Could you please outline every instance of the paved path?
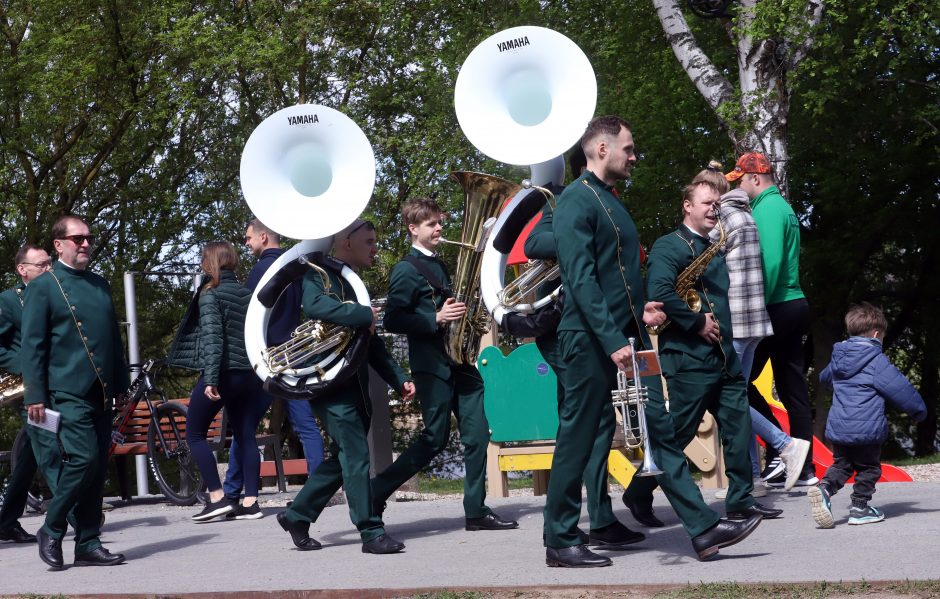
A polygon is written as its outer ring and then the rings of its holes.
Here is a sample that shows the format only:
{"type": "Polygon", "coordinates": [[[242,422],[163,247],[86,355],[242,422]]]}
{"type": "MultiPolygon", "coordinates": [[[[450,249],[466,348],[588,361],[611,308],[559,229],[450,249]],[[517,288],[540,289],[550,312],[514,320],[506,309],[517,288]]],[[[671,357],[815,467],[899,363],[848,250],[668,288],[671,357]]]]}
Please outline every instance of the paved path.
{"type": "MultiPolygon", "coordinates": [[[[263,520],[193,524],[188,518],[197,510],[156,503],[124,506],[110,512],[102,537],[110,550],[127,554],[128,564],[111,568],[73,568],[51,573],[39,559],[34,545],[0,545],[0,594],[173,593],[245,590],[466,588],[496,586],[679,584],[705,582],[869,581],[940,578],[940,483],[879,484],[875,504],[887,513],[885,522],[863,526],[847,526],[849,494],[845,491],[834,498],[835,529],[816,530],[804,492],[772,493],[762,502],[785,510],[784,518],[764,522],[744,543],[722,550],[717,559],[703,563],[696,561],[688,538],[660,492],[655,496],[657,512],[667,524],[629,551],[611,554],[613,567],[583,570],[546,568],[541,540],[543,498],[531,496],[489,500],[500,515],[520,520],[520,530],[496,532],[464,532],[459,500],[391,503],[386,513],[389,532],[407,544],[406,553],[388,556],[362,555],[358,535],[351,527],[345,505],[330,506],[310,532],[326,546],[321,551],[296,552],[273,516],[282,508],[266,508],[263,520]]],[[[41,520],[34,516],[22,520],[27,531],[38,529],[41,520]]],[[[621,520],[636,529],[627,511],[615,500],[621,520]]],[[[73,545],[69,538],[64,545],[66,562],[71,562],[73,545]]],[[[266,495],[262,498],[270,502],[284,496],[266,495]]]]}

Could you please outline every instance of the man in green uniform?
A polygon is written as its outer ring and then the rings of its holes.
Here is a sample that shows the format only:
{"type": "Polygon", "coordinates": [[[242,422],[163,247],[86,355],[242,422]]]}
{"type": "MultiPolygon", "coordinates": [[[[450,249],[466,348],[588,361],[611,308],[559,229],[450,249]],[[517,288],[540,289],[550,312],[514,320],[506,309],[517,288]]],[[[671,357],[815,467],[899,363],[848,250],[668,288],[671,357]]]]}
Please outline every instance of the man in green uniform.
{"type": "Polygon", "coordinates": [[[329,500],[342,485],[344,489],[351,519],[360,533],[363,553],[383,554],[394,553],[404,549],[404,544],[387,535],[380,515],[372,512],[369,475],[370,461],[367,437],[371,415],[368,378],[370,364],[390,386],[400,391],[405,401],[411,401],[416,389],[388,352],[382,338],[372,335],[379,310],[357,303],[353,288],[340,273],[344,264],[355,271],[372,266],[376,252],[376,234],[373,224],[358,218],[354,223],[335,236],[334,244],[335,260],[325,259],[321,265],[327,274],[326,280],[320,272],[313,270],[305,276],[303,287],[303,310],[309,318],[356,329],[370,327],[367,360],[363,360],[355,374],[335,388],[311,400],[312,408],[330,435],[332,443],[329,459],[322,462],[309,477],[289,509],[277,515],[279,524],[291,534],[295,546],[301,550],[319,550],[322,545],[308,535],[309,524],[316,521],[329,500]]]}
{"type": "Polygon", "coordinates": [[[731,315],[728,299],[730,281],[724,257],[709,240],[709,232],[716,226],[720,191],[706,180],[687,186],[683,192],[683,222],[677,230],[656,240],[650,255],[648,278],[648,296],[662,301],[670,323],[661,331],[659,349],[664,373],[671,397],[670,410],[678,446],[685,447],[693,440],[706,409],[713,413],[718,423],[729,486],[725,502],[729,520],[746,520],[751,517],[777,518],[783,511],[762,506],[750,495],[753,487],[748,446],[752,435],[746,389],[740,362],[732,344],[731,315]],[[704,271],[692,287],[702,301],[700,311],[694,311],[676,291],[677,279],[697,258],[704,271]]]}
{"type": "Polygon", "coordinates": [[[483,382],[475,366],[467,364],[454,365],[446,354],[444,332],[447,323],[462,317],[466,310],[466,305],[450,296],[450,279],[446,268],[433,252],[440,242],[442,211],[435,201],[421,197],[404,205],[402,214],[413,244],[410,254],[392,269],[383,325],[388,331],[407,335],[411,368],[422,410],[424,428],[415,441],[396,461],[372,480],[374,511],[381,513],[388,497],[405,482],[417,473],[445,448],[449,437],[451,412],[456,416],[464,451],[465,474],[463,503],[466,530],[496,530],[518,528],[517,522],[500,518],[485,504],[485,466],[489,432],[483,408],[483,382]]]}
{"type": "MultiPolygon", "coordinates": [[[[29,281],[47,271],[52,264],[48,253],[39,246],[28,244],[19,249],[15,257],[15,266],[21,282],[0,294],[0,370],[9,375],[22,375],[22,370],[19,355],[21,336],[23,294],[29,281]]],[[[38,428],[26,427],[26,440],[10,478],[0,513],[0,542],[31,543],[37,538],[23,529],[19,521],[25,509],[30,486],[37,470],[37,460],[36,455],[40,454],[42,439],[38,437],[38,428]]],[[[21,415],[25,427],[26,413],[24,408],[21,415]]]]}
{"type": "MultiPolygon", "coordinates": [[[[583,480],[587,491],[588,512],[590,519],[590,534],[578,530],[580,542],[611,550],[622,549],[629,545],[643,540],[645,535],[630,530],[619,522],[613,512],[609,494],[608,471],[608,457],[610,449],[610,440],[604,435],[598,435],[594,440],[583,476],[583,480]]],[[[546,202],[539,220],[526,239],[524,247],[526,256],[531,259],[552,260],[557,259],[552,223],[554,214],[551,202],[546,202]]],[[[535,341],[541,354],[556,374],[558,382],[558,400],[559,410],[564,404],[564,389],[559,374],[566,366],[559,353],[557,329],[535,337],[535,341]]],[[[572,172],[581,175],[584,168],[584,155],[579,143],[570,159],[572,172]]],[[[615,427],[613,411],[602,410],[600,428],[605,429],[615,427]]],[[[557,286],[557,280],[546,285],[550,287],[557,286]]]]}
{"type": "Polygon", "coordinates": [[[24,301],[21,356],[26,393],[25,399],[29,419],[35,422],[45,422],[45,406],[61,413],[58,436],[63,464],[44,524],[37,534],[40,558],[55,570],[63,568],[61,541],[66,531],[68,512],[74,515],[76,548],[74,565],[79,566],[115,565],[124,561],[124,555],[110,553],[99,540],[103,491],[111,433],[113,398],[128,388],[129,380],[122,342],[109,285],[102,277],[87,270],[94,238],[87,223],[79,217],[69,215],[58,218],[51,232],[59,259],[50,271],[36,278],[27,288],[24,301]]]}
{"type": "MultiPolygon", "coordinates": [[[[588,550],[578,539],[576,524],[580,515],[581,479],[597,437],[602,435],[608,447],[614,432],[610,391],[615,388],[617,370],[629,371],[632,358],[630,338],[636,339],[637,349],[651,348],[643,324],[656,324],[656,309],[646,307],[637,230],[627,209],[612,195],[613,184],[628,177],[636,160],[632,135],[628,124],[619,117],[607,116],[593,119],[580,141],[588,160],[587,170],[560,196],[553,223],[555,240],[566,298],[558,336],[558,347],[564,366],[559,374],[565,393],[559,411],[559,427],[545,511],[546,561],[549,566],[592,567],[609,565],[611,561],[588,550]]],[[[743,539],[761,520],[756,516],[745,522],[724,522],[706,505],[691,476],[682,448],[677,444],[670,414],[666,413],[659,376],[644,380],[650,395],[646,413],[654,460],[664,473],[658,479],[690,535],[700,559],[716,553],[718,549],[743,539]]]]}

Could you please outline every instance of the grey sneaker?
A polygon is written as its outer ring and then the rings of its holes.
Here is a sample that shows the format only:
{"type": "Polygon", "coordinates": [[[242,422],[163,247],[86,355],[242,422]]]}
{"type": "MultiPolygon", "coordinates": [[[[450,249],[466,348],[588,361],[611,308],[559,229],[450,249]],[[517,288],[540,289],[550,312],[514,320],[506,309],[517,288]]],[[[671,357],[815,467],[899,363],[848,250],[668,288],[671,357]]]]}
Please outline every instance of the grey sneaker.
{"type": "Polygon", "coordinates": [[[796,483],[799,477],[810,448],[810,442],[806,440],[797,438],[792,438],[790,443],[786,446],[780,454],[780,458],[785,468],[786,475],[785,482],[783,487],[785,491],[789,491],[796,483]]]}
{"type": "Polygon", "coordinates": [[[819,486],[814,486],[808,490],[807,495],[810,500],[813,518],[819,528],[829,529],[834,527],[834,521],[832,516],[830,496],[828,491],[825,487],[819,486]]]}
{"type": "Polygon", "coordinates": [[[869,524],[883,521],[885,517],[883,512],[869,505],[862,508],[854,506],[850,507],[850,516],[848,522],[851,525],[858,525],[869,524]]]}

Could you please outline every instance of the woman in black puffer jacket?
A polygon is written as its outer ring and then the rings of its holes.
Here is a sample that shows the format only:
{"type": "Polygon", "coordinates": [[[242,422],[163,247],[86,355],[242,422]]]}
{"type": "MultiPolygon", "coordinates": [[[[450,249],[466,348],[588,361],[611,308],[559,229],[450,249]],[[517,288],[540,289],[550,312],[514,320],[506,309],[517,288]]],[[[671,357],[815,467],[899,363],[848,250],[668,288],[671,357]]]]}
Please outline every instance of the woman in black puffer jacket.
{"type": "MultiPolygon", "coordinates": [[[[234,271],[238,264],[238,255],[230,242],[211,242],[204,248],[201,267],[209,280],[202,288],[198,298],[198,340],[196,356],[202,374],[192,392],[188,412],[186,435],[190,449],[209,491],[209,501],[203,511],[193,517],[193,521],[204,522],[224,515],[238,508],[235,501],[225,497],[214,457],[206,439],[208,430],[217,413],[225,406],[241,458],[244,471],[245,493],[239,514],[252,514],[253,518],[262,517],[257,502],[260,461],[255,435],[258,422],[258,410],[253,406],[262,400],[261,382],[254,373],[246,354],[243,323],[252,292],[238,282],[234,271]]],[[[174,348],[184,345],[179,343],[185,332],[181,331],[174,348]]],[[[183,326],[184,331],[195,320],[187,319],[183,326]]]]}

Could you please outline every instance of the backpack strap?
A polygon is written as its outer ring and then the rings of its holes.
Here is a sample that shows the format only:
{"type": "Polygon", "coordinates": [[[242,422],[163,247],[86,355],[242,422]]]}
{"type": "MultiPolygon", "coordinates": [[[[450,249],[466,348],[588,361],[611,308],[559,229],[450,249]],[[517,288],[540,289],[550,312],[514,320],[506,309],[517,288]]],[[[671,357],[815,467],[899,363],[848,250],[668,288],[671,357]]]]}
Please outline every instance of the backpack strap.
{"type": "Polygon", "coordinates": [[[412,264],[427,281],[434,291],[446,299],[453,297],[453,293],[450,287],[445,287],[441,281],[419,257],[412,255],[406,255],[404,260],[412,264]]]}

